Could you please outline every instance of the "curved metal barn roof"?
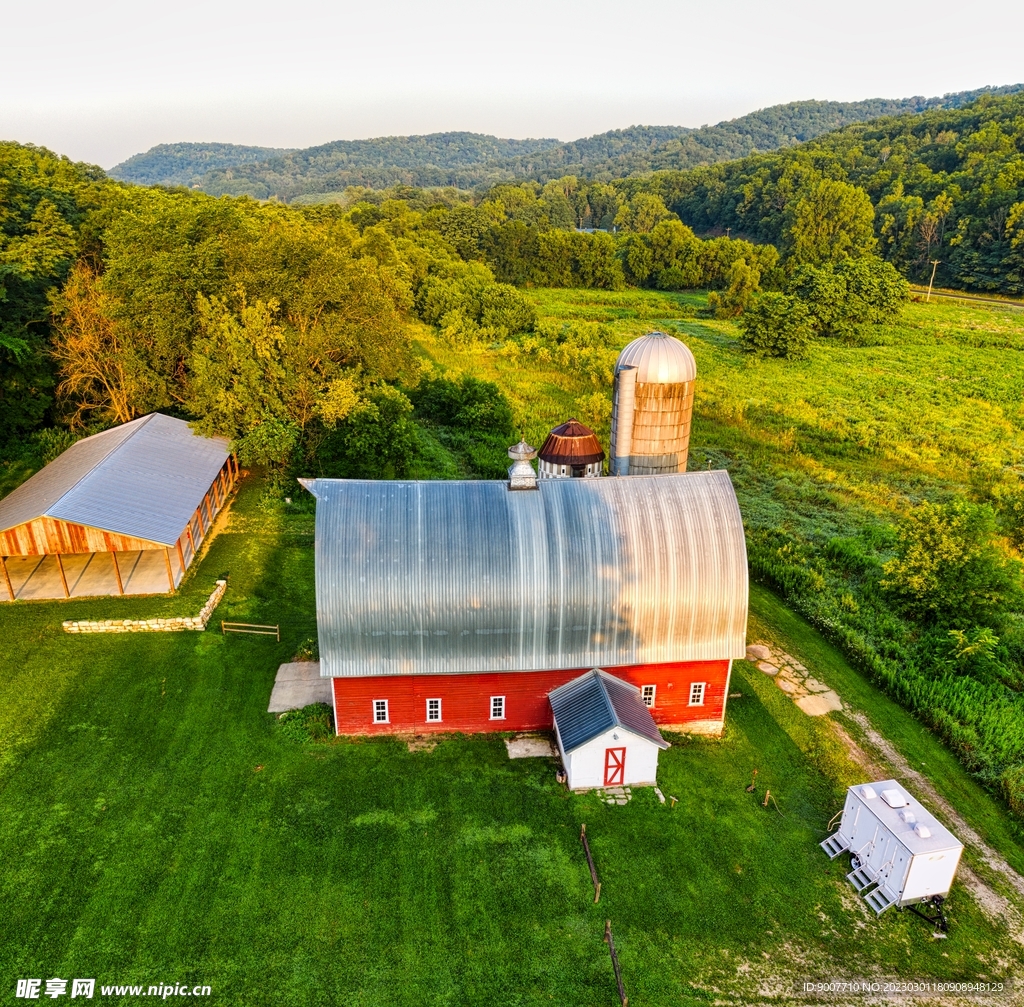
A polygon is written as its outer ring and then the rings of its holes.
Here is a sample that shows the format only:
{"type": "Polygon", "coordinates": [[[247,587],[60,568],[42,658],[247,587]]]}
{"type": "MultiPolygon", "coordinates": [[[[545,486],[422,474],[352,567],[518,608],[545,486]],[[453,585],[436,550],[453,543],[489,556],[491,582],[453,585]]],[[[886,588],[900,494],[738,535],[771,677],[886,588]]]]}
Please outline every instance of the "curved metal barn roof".
{"type": "Polygon", "coordinates": [[[207,438],[193,433],[187,422],[156,412],[79,441],[0,501],[0,532],[44,516],[169,546],[176,542],[229,455],[227,439],[207,438]]]}
{"type": "Polygon", "coordinates": [[[622,478],[540,480],[537,491],[509,491],[505,482],[303,480],[316,499],[316,594],[322,674],[334,677],[570,669],[742,657],[745,652],[748,588],[745,544],[740,512],[728,473],[720,471],[622,478]]]}
{"type": "Polygon", "coordinates": [[[638,383],[683,383],[695,380],[697,371],[695,359],[690,349],[677,338],[656,330],[632,341],[619,354],[615,367],[616,374],[625,367],[636,367],[638,383]]]}

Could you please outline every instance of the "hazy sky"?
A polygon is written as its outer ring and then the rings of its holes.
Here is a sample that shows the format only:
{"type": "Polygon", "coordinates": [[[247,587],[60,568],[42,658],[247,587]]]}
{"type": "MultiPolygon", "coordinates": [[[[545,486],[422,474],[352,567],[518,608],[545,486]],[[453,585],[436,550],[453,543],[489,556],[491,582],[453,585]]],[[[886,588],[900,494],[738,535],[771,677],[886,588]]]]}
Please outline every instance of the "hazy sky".
{"type": "Polygon", "coordinates": [[[975,8],[946,1],[864,0],[859,4],[768,0],[734,2],[679,0],[522,0],[512,3],[423,0],[240,2],[181,0],[173,5],[103,0],[53,0],[42,6],[15,0],[0,0],[0,138],[31,142],[107,167],[160,142],[215,140],[272,146],[306,146],[338,139],[459,129],[509,136],[552,136],[569,139],[636,123],[700,126],[780,102],[810,98],[845,100],[935,94],[1024,80],[1024,2],[995,0],[975,8]]]}

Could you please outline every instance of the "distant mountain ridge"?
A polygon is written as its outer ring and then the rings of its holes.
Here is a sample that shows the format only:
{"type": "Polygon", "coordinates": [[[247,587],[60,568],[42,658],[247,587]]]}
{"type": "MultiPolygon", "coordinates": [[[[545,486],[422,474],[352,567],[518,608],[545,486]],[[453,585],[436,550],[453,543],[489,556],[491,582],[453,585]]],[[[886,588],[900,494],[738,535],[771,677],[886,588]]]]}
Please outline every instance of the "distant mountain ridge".
{"type": "Polygon", "coordinates": [[[504,139],[482,134],[459,132],[334,142],[299,150],[196,143],[164,144],[137,155],[110,170],[111,177],[136,184],[187,185],[210,193],[309,201],[340,193],[349,185],[381,189],[393,185],[475,188],[512,180],[533,179],[542,182],[571,173],[592,180],[607,180],[659,170],[691,168],[792,146],[841,127],[879,117],[963,106],[983,95],[1009,94],[1024,90],[1024,83],[953,93],[934,98],[872,99],[858,102],[802,101],[769,107],[717,125],[694,128],[663,126],[635,126],[564,143],[554,139],[504,139]]]}

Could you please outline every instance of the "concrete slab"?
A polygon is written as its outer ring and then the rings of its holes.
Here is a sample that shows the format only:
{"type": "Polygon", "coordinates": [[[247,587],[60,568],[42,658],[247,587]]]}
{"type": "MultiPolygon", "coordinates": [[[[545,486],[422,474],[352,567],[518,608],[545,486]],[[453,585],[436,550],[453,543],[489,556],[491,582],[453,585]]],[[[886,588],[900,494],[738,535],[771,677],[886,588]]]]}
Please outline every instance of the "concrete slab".
{"type": "Polygon", "coordinates": [[[535,734],[522,734],[505,741],[510,759],[534,757],[554,757],[558,754],[551,740],[543,735],[535,734]]]}
{"type": "MultiPolygon", "coordinates": [[[[65,598],[57,560],[55,556],[7,557],[6,565],[17,600],[50,600],[65,598]]],[[[65,555],[61,556],[70,597],[115,596],[119,594],[111,553],[65,555]]],[[[165,556],[162,550],[116,553],[125,595],[169,594],[165,556]]],[[[172,550],[171,561],[176,587],[183,575],[176,556],[172,550]]],[[[4,585],[0,581],[0,602],[10,600],[4,585]]]]}
{"type": "Polygon", "coordinates": [[[795,701],[797,706],[806,714],[812,716],[821,716],[831,711],[841,711],[842,703],[835,691],[830,691],[805,696],[795,701]]]}
{"type": "Polygon", "coordinates": [[[332,682],[331,678],[320,678],[320,662],[294,662],[280,665],[272,691],[267,712],[278,713],[298,709],[317,703],[333,704],[332,682]]]}

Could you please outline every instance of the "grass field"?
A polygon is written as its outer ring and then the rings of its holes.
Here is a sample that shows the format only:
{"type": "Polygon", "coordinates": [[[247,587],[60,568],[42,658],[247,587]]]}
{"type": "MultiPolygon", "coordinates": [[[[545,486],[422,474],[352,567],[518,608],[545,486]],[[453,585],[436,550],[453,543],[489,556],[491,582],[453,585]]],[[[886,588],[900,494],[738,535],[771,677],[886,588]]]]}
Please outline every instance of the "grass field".
{"type": "MultiPolygon", "coordinates": [[[[808,719],[764,676],[742,661],[735,668],[726,737],[711,742],[676,738],[660,763],[660,787],[680,800],[673,809],[643,790],[624,808],[562,791],[550,760],[508,760],[500,737],[449,737],[431,751],[411,752],[397,739],[297,744],[264,712],[276,669],[314,629],[310,514],[266,509],[258,482],[249,482],[196,575],[175,598],[21,604],[0,609],[5,661],[0,686],[0,987],[7,1002],[17,978],[90,977],[103,984],[209,983],[214,1004],[611,1005],[617,1002],[602,930],[611,918],[632,1005],[793,1003],[798,981],[833,978],[1003,978],[1020,972],[1024,955],[1004,925],[985,916],[961,885],[951,901],[952,934],[941,942],[911,914],[888,913],[876,922],[817,846],[847,784],[860,777],[826,719],[808,719]],[[108,616],[196,610],[217,575],[230,573],[230,588],[218,616],[282,624],[282,641],[205,633],[72,637],[59,631],[69,614],[108,616]],[[577,832],[585,820],[602,881],[602,903],[595,907],[577,832]],[[779,800],[777,811],[744,791],[754,767],[779,800]]],[[[1020,870],[1024,854],[1003,811],[910,716],[877,693],[830,645],[764,590],[754,590],[751,638],[782,643],[871,718],[915,765],[926,762],[937,787],[1020,870]]],[[[973,852],[967,853],[973,869],[991,875],[973,852]]]]}

